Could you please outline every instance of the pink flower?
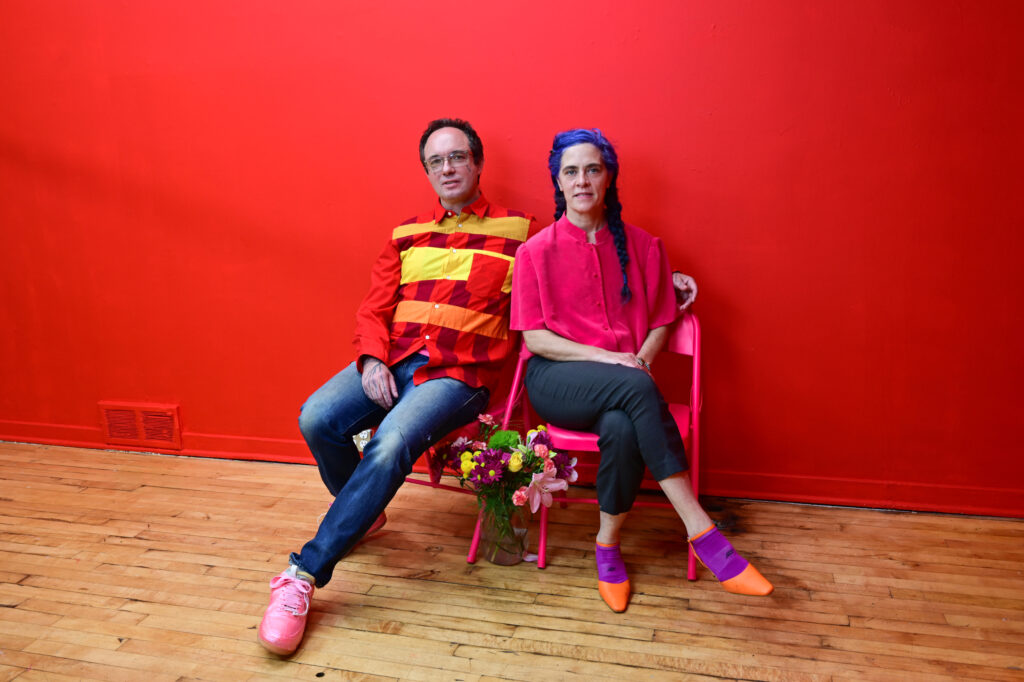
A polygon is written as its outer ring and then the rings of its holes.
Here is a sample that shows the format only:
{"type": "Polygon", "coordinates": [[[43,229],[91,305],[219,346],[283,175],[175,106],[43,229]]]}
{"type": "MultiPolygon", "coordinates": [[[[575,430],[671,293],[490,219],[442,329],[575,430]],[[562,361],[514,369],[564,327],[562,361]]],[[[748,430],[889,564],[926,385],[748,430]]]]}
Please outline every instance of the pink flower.
{"type": "Polygon", "coordinates": [[[495,426],[496,422],[494,418],[491,414],[479,414],[478,419],[480,422],[489,426],[495,426]]]}
{"type": "MultiPolygon", "coordinates": [[[[536,513],[542,503],[546,508],[551,506],[553,500],[551,492],[566,490],[569,486],[566,481],[556,478],[553,471],[549,472],[546,470],[541,473],[534,474],[525,494],[529,500],[532,513],[536,513]]],[[[520,488],[514,495],[513,500],[515,502],[515,496],[524,489],[520,488]]]]}
{"type": "Polygon", "coordinates": [[[533,450],[538,456],[542,458],[547,459],[549,455],[549,448],[545,445],[541,444],[533,445],[533,450]]]}
{"type": "Polygon", "coordinates": [[[472,445],[474,450],[483,450],[487,449],[487,443],[483,441],[473,441],[472,445]]]}
{"type": "Polygon", "coordinates": [[[550,459],[546,459],[544,462],[544,468],[543,470],[544,474],[549,474],[553,476],[557,473],[557,468],[554,462],[550,459]]]}
{"type": "Polygon", "coordinates": [[[514,492],[512,497],[512,501],[515,506],[521,506],[525,505],[528,500],[527,487],[523,486],[514,492]]]}

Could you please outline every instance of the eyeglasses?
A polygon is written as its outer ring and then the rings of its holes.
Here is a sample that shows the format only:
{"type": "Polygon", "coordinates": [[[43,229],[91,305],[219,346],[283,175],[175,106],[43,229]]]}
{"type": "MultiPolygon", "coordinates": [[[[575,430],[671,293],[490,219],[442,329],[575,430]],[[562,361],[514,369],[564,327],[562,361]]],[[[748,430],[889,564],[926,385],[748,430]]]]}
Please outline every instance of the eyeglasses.
{"type": "Polygon", "coordinates": [[[426,160],[425,165],[432,173],[438,173],[442,171],[446,159],[452,168],[457,168],[467,166],[471,157],[470,152],[463,150],[456,150],[445,156],[433,156],[426,160]]]}

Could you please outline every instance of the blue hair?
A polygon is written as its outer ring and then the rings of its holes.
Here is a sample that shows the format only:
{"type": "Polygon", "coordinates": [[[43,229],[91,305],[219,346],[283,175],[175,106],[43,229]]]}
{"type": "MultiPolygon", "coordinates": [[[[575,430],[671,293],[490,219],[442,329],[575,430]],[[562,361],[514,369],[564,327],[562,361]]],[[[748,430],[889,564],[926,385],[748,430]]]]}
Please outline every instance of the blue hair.
{"type": "Polygon", "coordinates": [[[621,294],[623,301],[628,301],[631,297],[626,269],[629,259],[626,234],[621,216],[622,207],[618,197],[617,182],[619,167],[617,155],[613,146],[599,129],[575,129],[556,133],[549,155],[549,168],[554,189],[555,207],[555,220],[559,219],[565,212],[566,208],[565,196],[558,186],[558,176],[560,171],[562,155],[566,149],[572,146],[586,143],[594,145],[600,152],[604,164],[611,176],[610,183],[605,195],[605,212],[609,230],[613,237],[617,252],[623,279],[621,294]]]}

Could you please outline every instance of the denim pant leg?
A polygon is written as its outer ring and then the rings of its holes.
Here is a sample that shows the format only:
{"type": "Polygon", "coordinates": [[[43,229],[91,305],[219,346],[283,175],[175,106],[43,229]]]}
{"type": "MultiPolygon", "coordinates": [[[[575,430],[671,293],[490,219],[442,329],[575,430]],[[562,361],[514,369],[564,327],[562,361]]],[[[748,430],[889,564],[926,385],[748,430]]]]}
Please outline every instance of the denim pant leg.
{"type": "Polygon", "coordinates": [[[310,396],[302,407],[299,419],[300,430],[317,463],[322,480],[331,494],[336,495],[350,478],[360,460],[360,454],[353,440],[354,436],[367,429],[375,426],[386,416],[386,411],[366,397],[362,385],[361,374],[353,362],[310,396]]]}
{"type": "Polygon", "coordinates": [[[485,388],[473,388],[458,380],[448,378],[432,379],[417,386],[412,383],[412,372],[427,359],[422,356],[414,356],[413,362],[397,364],[393,369],[399,389],[399,400],[381,422],[375,435],[364,448],[363,455],[349,479],[340,490],[320,525],[314,538],[305,544],[300,553],[291,555],[290,561],[315,577],[317,586],[321,587],[330,581],[336,563],[348,553],[390,501],[409,473],[416,458],[431,445],[455,429],[471,421],[486,408],[490,392],[485,388]]]}

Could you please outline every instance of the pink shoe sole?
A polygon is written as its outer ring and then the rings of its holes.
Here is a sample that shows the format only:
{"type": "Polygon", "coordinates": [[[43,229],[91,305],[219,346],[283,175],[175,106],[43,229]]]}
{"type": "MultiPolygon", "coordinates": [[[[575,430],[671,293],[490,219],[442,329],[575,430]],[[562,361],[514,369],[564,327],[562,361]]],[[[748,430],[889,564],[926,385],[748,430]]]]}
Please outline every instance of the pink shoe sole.
{"type": "Polygon", "coordinates": [[[267,650],[279,656],[289,656],[297,650],[299,644],[296,644],[295,648],[287,649],[277,646],[263,639],[263,637],[258,635],[257,639],[260,645],[267,650]]]}

